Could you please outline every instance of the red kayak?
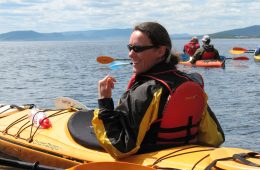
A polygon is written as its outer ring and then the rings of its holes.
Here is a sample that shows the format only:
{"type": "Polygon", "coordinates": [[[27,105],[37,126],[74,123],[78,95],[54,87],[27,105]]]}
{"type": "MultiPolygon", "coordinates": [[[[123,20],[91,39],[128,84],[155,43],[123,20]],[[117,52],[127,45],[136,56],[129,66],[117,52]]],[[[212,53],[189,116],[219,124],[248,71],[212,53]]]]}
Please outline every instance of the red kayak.
{"type": "Polygon", "coordinates": [[[179,62],[179,64],[188,66],[203,67],[216,67],[214,68],[219,67],[224,68],[225,64],[225,60],[221,61],[217,60],[199,60],[194,64],[192,64],[188,61],[183,62],[179,62]]]}

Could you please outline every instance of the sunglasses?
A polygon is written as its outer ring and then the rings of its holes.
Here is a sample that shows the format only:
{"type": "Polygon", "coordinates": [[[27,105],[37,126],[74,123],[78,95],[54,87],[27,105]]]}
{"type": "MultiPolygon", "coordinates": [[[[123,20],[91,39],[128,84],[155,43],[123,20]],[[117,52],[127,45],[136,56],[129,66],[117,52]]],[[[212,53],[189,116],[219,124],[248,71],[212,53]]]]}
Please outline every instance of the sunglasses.
{"type": "Polygon", "coordinates": [[[133,46],[129,44],[128,43],[127,47],[130,52],[132,50],[137,53],[142,52],[149,49],[151,49],[157,47],[153,45],[147,46],[133,46]]]}

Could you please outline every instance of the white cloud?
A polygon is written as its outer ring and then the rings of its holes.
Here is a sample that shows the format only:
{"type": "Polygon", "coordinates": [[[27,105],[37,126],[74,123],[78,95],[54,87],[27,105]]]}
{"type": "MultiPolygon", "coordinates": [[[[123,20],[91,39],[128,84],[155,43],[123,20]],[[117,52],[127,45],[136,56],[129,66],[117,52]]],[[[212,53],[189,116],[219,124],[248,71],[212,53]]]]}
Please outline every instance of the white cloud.
{"type": "Polygon", "coordinates": [[[259,13],[260,15],[260,4],[259,0],[254,0],[250,1],[244,0],[232,0],[228,1],[220,0],[165,0],[161,1],[155,0],[151,0],[148,2],[142,2],[138,0],[112,0],[108,1],[104,0],[40,0],[36,1],[32,0],[0,0],[0,33],[18,30],[34,30],[40,32],[56,32],[99,29],[116,28],[131,28],[134,24],[145,21],[156,21],[164,25],[168,29],[171,34],[176,33],[182,33],[199,34],[210,33],[260,24],[259,13]]]}

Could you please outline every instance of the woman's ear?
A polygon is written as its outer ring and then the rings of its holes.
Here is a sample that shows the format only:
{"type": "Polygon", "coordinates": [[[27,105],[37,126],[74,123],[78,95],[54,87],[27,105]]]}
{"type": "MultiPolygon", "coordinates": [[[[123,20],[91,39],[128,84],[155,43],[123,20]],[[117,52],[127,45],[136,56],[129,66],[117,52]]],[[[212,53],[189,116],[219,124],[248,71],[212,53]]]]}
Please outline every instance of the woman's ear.
{"type": "Polygon", "coordinates": [[[165,54],[167,49],[166,46],[160,46],[158,52],[158,56],[160,56],[160,58],[163,58],[165,54]]]}

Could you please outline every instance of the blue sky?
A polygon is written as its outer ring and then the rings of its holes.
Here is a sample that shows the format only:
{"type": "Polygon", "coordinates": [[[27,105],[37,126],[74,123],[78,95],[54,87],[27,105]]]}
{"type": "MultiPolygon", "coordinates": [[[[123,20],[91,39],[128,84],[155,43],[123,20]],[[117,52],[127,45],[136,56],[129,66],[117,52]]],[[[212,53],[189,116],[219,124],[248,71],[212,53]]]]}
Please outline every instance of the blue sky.
{"type": "Polygon", "coordinates": [[[0,33],[5,33],[10,31],[23,30],[32,30],[43,33],[58,32],[95,30],[115,28],[131,28],[137,23],[145,21],[155,21],[160,23],[166,27],[170,34],[180,33],[199,34],[208,34],[236,28],[241,28],[256,25],[260,25],[260,0],[149,0],[145,1],[135,0],[0,0],[0,33]]]}

